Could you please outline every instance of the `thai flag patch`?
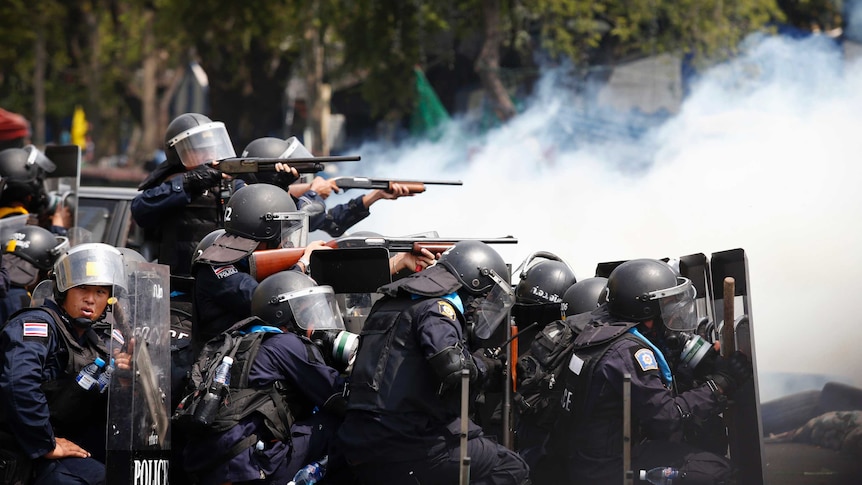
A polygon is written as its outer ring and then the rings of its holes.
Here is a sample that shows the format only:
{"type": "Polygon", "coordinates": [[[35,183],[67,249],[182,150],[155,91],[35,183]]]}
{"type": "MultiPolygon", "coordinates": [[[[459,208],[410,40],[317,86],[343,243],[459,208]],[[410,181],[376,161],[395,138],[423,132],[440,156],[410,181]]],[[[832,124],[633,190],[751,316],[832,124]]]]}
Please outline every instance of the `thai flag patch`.
{"type": "Polygon", "coordinates": [[[123,345],[125,341],[123,336],[121,332],[120,331],[116,329],[112,329],[111,333],[113,340],[118,341],[119,345],[123,345]]]}
{"type": "Polygon", "coordinates": [[[48,324],[43,322],[25,322],[23,329],[23,337],[35,337],[48,338],[48,324]]]}

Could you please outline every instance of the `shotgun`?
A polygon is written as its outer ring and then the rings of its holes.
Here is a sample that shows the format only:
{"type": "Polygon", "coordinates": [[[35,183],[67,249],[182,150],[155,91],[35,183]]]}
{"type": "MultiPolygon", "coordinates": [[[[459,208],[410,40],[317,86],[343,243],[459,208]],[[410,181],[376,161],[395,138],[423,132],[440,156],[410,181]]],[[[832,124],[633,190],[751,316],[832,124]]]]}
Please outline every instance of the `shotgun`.
{"type": "MultiPolygon", "coordinates": [[[[334,248],[383,247],[392,252],[410,252],[419,255],[424,248],[436,255],[440,254],[459,241],[470,240],[475,240],[490,244],[515,244],[519,241],[512,236],[486,239],[478,238],[390,238],[382,236],[374,237],[347,236],[325,242],[327,247],[334,248]]],[[[287,269],[296,264],[301,258],[305,251],[305,247],[296,247],[253,251],[249,257],[250,273],[257,281],[261,281],[268,276],[287,269]]]]}
{"type": "Polygon", "coordinates": [[[332,156],[322,157],[296,158],[271,158],[241,157],[222,159],[215,162],[213,167],[226,174],[233,175],[249,173],[268,172],[274,172],[276,163],[282,163],[296,169],[298,173],[316,173],[325,170],[324,163],[335,162],[352,162],[361,160],[361,156],[332,156]]]}
{"type": "Polygon", "coordinates": [[[366,189],[381,189],[391,193],[392,184],[399,184],[407,187],[410,193],[423,193],[426,189],[426,185],[455,185],[460,186],[464,183],[459,180],[399,180],[377,179],[362,177],[343,176],[330,179],[337,184],[340,189],[349,189],[353,188],[366,189]]]}

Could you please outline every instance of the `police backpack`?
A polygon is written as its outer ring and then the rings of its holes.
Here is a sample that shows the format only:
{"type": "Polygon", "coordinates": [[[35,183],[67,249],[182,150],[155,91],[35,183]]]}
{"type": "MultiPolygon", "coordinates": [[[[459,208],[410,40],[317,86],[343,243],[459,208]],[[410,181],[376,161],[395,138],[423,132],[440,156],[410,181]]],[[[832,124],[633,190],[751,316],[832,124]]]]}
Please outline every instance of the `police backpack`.
{"type": "Polygon", "coordinates": [[[518,359],[517,366],[518,387],[513,399],[521,415],[536,415],[540,421],[552,425],[555,413],[564,384],[563,379],[563,372],[573,349],[574,342],[579,332],[589,321],[589,313],[569,316],[564,320],[559,320],[548,323],[536,336],[527,352],[518,359]]]}
{"type": "Polygon", "coordinates": [[[280,381],[267,388],[250,388],[248,381],[249,372],[262,342],[271,332],[249,331],[249,327],[266,324],[256,317],[250,317],[239,322],[207,342],[192,365],[186,393],[176,408],[172,417],[173,425],[191,434],[222,432],[228,430],[253,413],[261,413],[265,418],[266,425],[276,440],[289,440],[289,429],[293,421],[288,405],[291,392],[280,381]],[[233,360],[227,392],[223,393],[214,418],[203,423],[196,416],[196,412],[212,386],[216,368],[225,356],[231,356],[233,360]]]}

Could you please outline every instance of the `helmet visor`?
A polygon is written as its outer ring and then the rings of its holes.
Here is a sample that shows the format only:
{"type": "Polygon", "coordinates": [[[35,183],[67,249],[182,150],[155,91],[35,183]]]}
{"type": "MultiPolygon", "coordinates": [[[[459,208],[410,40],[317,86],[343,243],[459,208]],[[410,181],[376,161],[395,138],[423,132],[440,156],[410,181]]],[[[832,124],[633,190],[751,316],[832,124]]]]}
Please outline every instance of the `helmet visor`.
{"type": "Polygon", "coordinates": [[[649,293],[650,300],[659,300],[660,313],[663,323],[669,330],[689,332],[696,330],[698,320],[695,301],[696,290],[689,279],[682,277],[677,278],[678,285],[674,287],[649,293]]]}
{"type": "Polygon", "coordinates": [[[308,229],[308,214],[300,211],[298,212],[288,212],[270,213],[264,216],[272,220],[281,222],[280,237],[280,243],[281,247],[305,247],[307,243],[308,229]]]}
{"type": "Polygon", "coordinates": [[[491,269],[488,275],[494,282],[494,284],[483,300],[478,302],[475,313],[475,321],[473,329],[475,336],[481,339],[486,339],[490,337],[499,325],[508,314],[510,308],[514,305],[515,299],[515,295],[510,284],[504,280],[491,269]]]}
{"type": "Polygon", "coordinates": [[[326,285],[311,287],[279,295],[276,299],[280,302],[287,302],[297,327],[309,333],[318,330],[343,330],[345,327],[337,305],[332,287],[326,285]]]}
{"type": "Polygon", "coordinates": [[[208,123],[183,131],[168,142],[168,147],[174,147],[183,165],[187,168],[193,168],[212,161],[236,157],[235,152],[229,136],[223,123],[219,122],[208,123]]]}
{"type": "Polygon", "coordinates": [[[313,158],[313,156],[305,147],[296,137],[291,137],[286,140],[288,145],[287,149],[283,152],[279,158],[313,158]]]}
{"type": "Polygon", "coordinates": [[[28,152],[27,165],[35,165],[44,171],[50,173],[56,171],[56,165],[43,153],[33,145],[28,145],[23,148],[28,152]]]}

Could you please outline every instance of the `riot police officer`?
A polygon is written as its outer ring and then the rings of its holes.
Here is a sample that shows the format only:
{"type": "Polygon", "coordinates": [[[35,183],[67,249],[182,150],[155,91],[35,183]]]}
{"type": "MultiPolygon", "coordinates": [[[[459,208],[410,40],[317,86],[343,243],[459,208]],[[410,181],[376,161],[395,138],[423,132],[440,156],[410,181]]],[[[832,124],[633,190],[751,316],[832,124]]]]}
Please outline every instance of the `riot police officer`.
{"type": "Polygon", "coordinates": [[[569,265],[560,258],[552,253],[544,251],[539,251],[529,255],[521,265],[520,279],[515,289],[516,300],[512,310],[512,315],[518,328],[518,343],[522,348],[527,349],[536,333],[542,329],[545,324],[562,318],[561,303],[563,294],[576,280],[575,274],[569,265]]]}
{"type": "MultiPolygon", "coordinates": [[[[527,353],[536,336],[548,323],[562,319],[561,303],[563,292],[577,281],[574,272],[568,264],[555,254],[545,251],[538,251],[531,254],[519,265],[520,273],[520,280],[515,288],[516,299],[512,311],[512,316],[518,329],[517,338],[519,353],[522,355],[527,353]]],[[[544,453],[544,445],[549,430],[539,424],[539,417],[529,409],[519,405],[515,407],[517,412],[515,425],[516,449],[530,467],[532,480],[536,482],[536,473],[543,473],[546,467],[535,467],[544,453]]],[[[523,374],[518,374],[520,380],[523,374]]]]}
{"type": "MultiPolygon", "coordinates": [[[[713,416],[723,409],[727,399],[753,373],[750,361],[740,352],[727,359],[718,359],[713,373],[701,386],[679,393],[675,392],[673,375],[664,352],[666,340],[679,332],[690,331],[697,325],[693,286],[688,279],[681,277],[666,263],[651,259],[637,259],[622,263],[609,274],[607,284],[607,302],[590,314],[591,320],[575,339],[574,348],[565,371],[565,387],[561,401],[562,413],[551,439],[565,454],[570,483],[610,483],[619,479],[623,472],[623,410],[622,394],[624,374],[631,375],[632,443],[638,443],[632,450],[632,463],[635,470],[666,466],[682,466],[685,457],[700,450],[681,441],[683,426],[687,421],[713,416]]],[[[729,463],[723,457],[713,456],[717,466],[715,480],[725,479],[731,472],[729,463]]]]}
{"type": "Polygon", "coordinates": [[[166,161],[161,164],[138,187],[141,192],[132,200],[131,211],[137,224],[147,230],[149,248],[141,252],[150,260],[153,253],[158,256],[158,262],[170,266],[171,276],[189,276],[191,256],[198,242],[207,234],[221,226],[225,199],[229,197],[231,192],[242,187],[245,183],[240,180],[230,180],[207,162],[235,156],[235,152],[223,123],[213,121],[204,115],[196,113],[185,113],[172,120],[166,131],[165,140],[166,161]]]}
{"type": "Polygon", "coordinates": [[[10,280],[10,288],[5,298],[0,301],[0,322],[4,322],[16,311],[29,305],[31,298],[30,293],[36,285],[47,277],[48,271],[52,268],[58,257],[69,249],[69,243],[67,238],[63,236],[58,236],[41,227],[33,225],[28,225],[14,232],[5,243],[3,249],[4,256],[2,262],[3,268],[8,272],[10,280]]]}
{"type": "MultiPolygon", "coordinates": [[[[470,355],[471,338],[487,339],[504,319],[515,299],[508,277],[508,268],[500,255],[488,245],[477,241],[462,241],[448,249],[434,266],[381,287],[384,297],[376,303],[362,329],[359,349],[350,379],[348,411],[337,436],[348,462],[361,479],[368,483],[402,483],[447,484],[456,483],[459,475],[460,382],[462,368],[470,371],[472,385],[479,386],[500,370],[500,363],[483,357],[481,353],[470,355]]],[[[528,468],[519,456],[484,435],[481,429],[471,421],[468,434],[471,484],[519,484],[528,479],[528,468]]]]}
{"type": "Polygon", "coordinates": [[[261,389],[268,396],[276,388],[280,399],[267,409],[262,408],[244,418],[229,430],[219,433],[192,437],[185,451],[184,463],[187,470],[195,476],[200,484],[244,483],[285,484],[305,464],[331,454],[330,446],[345,406],[342,396],[344,378],[337,371],[328,365],[320,349],[304,335],[314,331],[340,330],[344,328],[331,288],[317,285],[311,278],[299,272],[284,271],[264,279],[253,292],[251,311],[254,317],[237,326],[245,333],[261,332],[265,334],[256,355],[250,364],[237,359],[231,369],[247,369],[247,376],[232,375],[231,383],[247,380],[249,388],[261,389]],[[286,423],[275,409],[279,408],[289,417],[286,423]]]}
{"type": "MultiPolygon", "coordinates": [[[[48,174],[56,170],[56,165],[33,145],[28,145],[22,148],[10,148],[0,151],[0,177],[3,181],[3,187],[0,193],[0,218],[23,214],[39,217],[49,215],[44,213],[48,207],[48,194],[45,188],[44,181],[48,174]]],[[[53,232],[65,236],[71,222],[71,212],[68,207],[61,206],[50,217],[50,226],[45,225],[53,232]]]]}
{"type": "Polygon", "coordinates": [[[109,349],[92,328],[94,323],[104,318],[115,298],[127,289],[122,255],[113,247],[99,243],[77,245],[60,257],[54,265],[55,288],[53,300],[49,299],[39,308],[27,308],[12,316],[0,332],[0,402],[5,420],[2,427],[14,436],[20,451],[24,457],[31,459],[36,484],[71,483],[105,483],[104,465],[107,395],[97,389],[85,390],[74,379],[79,371],[99,357],[106,361],[113,357],[117,373],[131,370],[133,343],[122,349],[109,349]]]}
{"type": "Polygon", "coordinates": [[[252,295],[259,282],[250,274],[248,255],[259,249],[273,249],[281,247],[306,247],[305,252],[299,263],[290,269],[305,273],[311,252],[323,246],[320,241],[306,245],[307,231],[307,215],[298,210],[290,195],[279,187],[262,182],[245,186],[235,192],[225,207],[224,233],[213,238],[210,245],[195,252],[193,272],[195,280],[193,297],[195,317],[192,330],[192,347],[196,356],[202,344],[229,327],[234,323],[250,316],[252,295]]]}

